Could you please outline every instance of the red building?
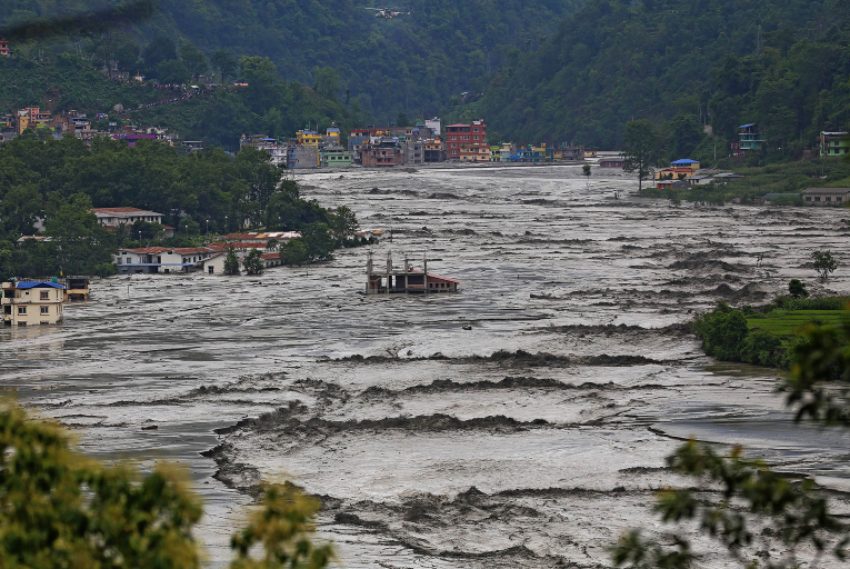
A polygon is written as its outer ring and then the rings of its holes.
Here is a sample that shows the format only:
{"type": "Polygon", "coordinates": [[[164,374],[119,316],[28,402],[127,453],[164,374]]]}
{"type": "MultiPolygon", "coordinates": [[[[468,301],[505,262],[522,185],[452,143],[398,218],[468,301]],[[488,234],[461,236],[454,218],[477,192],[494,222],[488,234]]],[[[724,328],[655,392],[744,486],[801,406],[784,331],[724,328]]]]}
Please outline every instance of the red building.
{"type": "Polygon", "coordinates": [[[475,161],[489,161],[490,153],[487,141],[486,122],[482,119],[468,124],[458,124],[448,125],[445,130],[445,137],[447,156],[448,160],[475,161]]]}
{"type": "Polygon", "coordinates": [[[8,57],[10,54],[9,42],[8,41],[4,39],[0,39],[0,56],[8,57]]]}

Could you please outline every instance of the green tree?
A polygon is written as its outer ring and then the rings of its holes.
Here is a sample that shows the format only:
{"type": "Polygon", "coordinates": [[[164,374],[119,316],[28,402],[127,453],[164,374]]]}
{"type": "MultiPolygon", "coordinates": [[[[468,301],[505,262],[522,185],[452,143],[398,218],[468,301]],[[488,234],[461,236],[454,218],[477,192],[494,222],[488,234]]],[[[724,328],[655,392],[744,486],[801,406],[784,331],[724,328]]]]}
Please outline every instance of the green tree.
{"type": "Polygon", "coordinates": [[[341,80],[338,72],[333,67],[319,67],[314,70],[314,88],[317,93],[331,100],[336,100],[340,93],[341,89],[341,80]]]}
{"type": "Polygon", "coordinates": [[[353,236],[358,227],[358,223],[355,214],[346,206],[339,206],[331,215],[330,224],[330,228],[333,239],[340,244],[346,240],[353,236]]]}
{"type": "Polygon", "coordinates": [[[697,319],[695,326],[696,331],[702,341],[703,348],[707,354],[724,361],[740,361],[741,349],[748,332],[746,319],[740,311],[721,304],[715,311],[706,314],[697,319]]]}
{"type": "Polygon", "coordinates": [[[623,169],[627,172],[637,172],[639,183],[639,191],[642,191],[642,181],[651,174],[660,157],[661,151],[659,137],[653,123],[645,118],[628,122],[626,126],[623,155],[625,159],[623,169]]]}
{"type": "MultiPolygon", "coordinates": [[[[185,473],[167,464],[157,464],[149,474],[142,474],[129,464],[106,466],[84,456],[73,448],[67,434],[58,426],[29,417],[18,405],[4,400],[0,405],[0,566],[45,569],[192,569],[201,567],[201,555],[192,530],[202,517],[202,504],[192,491],[185,473]]],[[[232,535],[233,569],[325,569],[333,557],[332,546],[313,543],[314,518],[320,504],[289,485],[266,485],[263,490],[259,509],[251,515],[248,526],[232,535]],[[253,558],[259,549],[263,554],[261,561],[253,558]]]]}
{"type": "Polygon", "coordinates": [[[219,79],[223,82],[235,79],[239,67],[239,63],[235,56],[229,52],[224,50],[217,50],[212,55],[210,59],[211,65],[219,72],[219,79]]]}
{"type": "Polygon", "coordinates": [[[236,276],[240,275],[240,265],[239,260],[233,247],[231,245],[228,249],[224,264],[224,270],[226,275],[231,276],[236,276]]]}
{"type": "Polygon", "coordinates": [[[305,495],[290,485],[265,486],[264,493],[265,497],[262,507],[252,514],[247,527],[233,536],[231,544],[237,556],[231,565],[231,569],[324,569],[333,558],[333,551],[330,545],[315,546],[312,541],[312,536],[315,531],[313,519],[321,506],[318,501],[305,495]],[[261,558],[257,559],[254,554],[257,547],[262,551],[261,558]]]}
{"type": "Polygon", "coordinates": [[[811,256],[813,261],[813,268],[817,271],[820,282],[827,282],[830,276],[838,267],[838,263],[829,250],[819,250],[813,252],[811,256]]]}
{"type": "Polygon", "coordinates": [[[201,75],[205,74],[209,69],[209,64],[207,59],[203,52],[190,42],[182,42],[180,48],[180,54],[182,62],[188,70],[192,78],[194,79],[201,75]]]}
{"type": "Polygon", "coordinates": [[[331,259],[331,254],[334,248],[334,242],[328,225],[320,222],[308,224],[302,231],[302,239],[307,248],[309,259],[315,261],[331,259]]]}
{"type": "Polygon", "coordinates": [[[789,293],[794,299],[805,298],[809,296],[809,294],[804,283],[798,279],[790,279],[788,287],[789,293]]]}
{"type": "Polygon", "coordinates": [[[265,267],[261,257],[260,251],[256,249],[252,249],[246,256],[243,261],[243,266],[247,275],[251,276],[260,275],[263,273],[265,267]]]}
{"type": "Polygon", "coordinates": [[[302,239],[293,239],[287,242],[282,249],[281,253],[283,264],[290,265],[300,266],[306,263],[309,259],[309,252],[307,246],[302,239]]]}

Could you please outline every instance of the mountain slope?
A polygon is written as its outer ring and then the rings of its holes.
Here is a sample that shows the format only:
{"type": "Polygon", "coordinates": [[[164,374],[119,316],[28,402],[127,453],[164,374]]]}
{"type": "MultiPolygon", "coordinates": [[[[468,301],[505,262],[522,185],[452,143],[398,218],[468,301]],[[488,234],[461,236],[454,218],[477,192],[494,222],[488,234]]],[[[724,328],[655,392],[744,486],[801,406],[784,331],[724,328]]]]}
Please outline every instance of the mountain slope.
{"type": "Polygon", "coordinates": [[[809,143],[818,129],[850,127],[850,13],[840,0],[628,0],[601,0],[587,3],[563,21],[557,33],[542,48],[523,57],[494,76],[483,99],[465,112],[486,115],[497,132],[523,140],[569,140],[611,148],[620,144],[625,121],[644,116],[662,123],[678,116],[714,127],[715,132],[728,139],[734,135],[737,124],[757,121],[776,148],[809,143]]]}

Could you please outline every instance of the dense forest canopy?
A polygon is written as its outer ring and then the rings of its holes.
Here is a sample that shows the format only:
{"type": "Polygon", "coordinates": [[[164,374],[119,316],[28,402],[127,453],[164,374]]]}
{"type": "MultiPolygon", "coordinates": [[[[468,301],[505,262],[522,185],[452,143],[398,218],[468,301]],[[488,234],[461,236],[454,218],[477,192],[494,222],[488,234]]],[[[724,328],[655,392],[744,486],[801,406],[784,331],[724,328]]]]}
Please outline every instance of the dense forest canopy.
{"type": "MultiPolygon", "coordinates": [[[[391,122],[401,111],[414,116],[434,115],[463,93],[476,93],[512,53],[536,48],[578,0],[542,0],[533,6],[518,0],[478,0],[459,3],[451,0],[405,0],[392,6],[403,13],[394,19],[382,19],[367,9],[377,3],[351,0],[299,1],[159,0],[154,16],[128,30],[114,33],[108,43],[93,37],[96,52],[110,51],[121,64],[132,71],[143,70],[148,77],[178,78],[208,69],[227,72],[234,69],[232,61],[244,55],[269,57],[284,80],[299,82],[318,91],[327,98],[351,105],[380,121],[391,122]]],[[[0,26],[50,16],[81,12],[118,3],[105,1],[7,0],[0,9],[0,26]]],[[[84,48],[85,37],[72,46],[79,51],[84,48]]]]}
{"type": "Polygon", "coordinates": [[[795,152],[813,144],[817,131],[850,127],[850,11],[841,0],[601,0],[586,3],[562,22],[559,31],[538,50],[524,55],[494,75],[483,100],[464,110],[467,114],[487,116],[496,133],[522,140],[574,141],[609,148],[621,145],[625,123],[635,118],[648,118],[678,130],[686,148],[694,148],[702,137],[704,124],[712,126],[715,134],[728,142],[742,123],[757,122],[775,152],[795,152]]]}

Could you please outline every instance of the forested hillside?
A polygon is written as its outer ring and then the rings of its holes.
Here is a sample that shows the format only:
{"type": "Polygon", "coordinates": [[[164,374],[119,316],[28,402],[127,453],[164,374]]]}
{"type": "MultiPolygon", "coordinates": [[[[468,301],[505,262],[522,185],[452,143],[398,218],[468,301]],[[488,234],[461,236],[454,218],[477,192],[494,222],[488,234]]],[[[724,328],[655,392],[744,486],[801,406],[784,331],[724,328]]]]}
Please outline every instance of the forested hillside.
{"type": "Polygon", "coordinates": [[[757,121],[772,153],[798,153],[804,146],[811,146],[818,130],[850,127],[850,11],[842,0],[600,0],[588,3],[563,21],[559,30],[540,50],[522,57],[494,76],[483,100],[465,109],[466,114],[487,116],[496,133],[526,141],[541,139],[556,141],[568,140],[610,148],[621,144],[624,124],[632,118],[650,118],[667,130],[684,153],[699,145],[704,124],[711,125],[722,143],[734,136],[737,125],[757,121]]]}
{"type": "MultiPolygon", "coordinates": [[[[228,75],[236,71],[233,61],[244,55],[268,56],[284,79],[308,85],[325,97],[387,122],[402,112],[422,116],[439,113],[453,99],[468,91],[474,95],[513,53],[537,48],[555,29],[558,20],[579,0],[542,0],[531,5],[520,0],[480,0],[457,2],[450,0],[402,0],[387,6],[403,13],[392,19],[381,18],[365,8],[377,6],[375,2],[344,0],[243,0],[159,0],[153,17],[125,32],[112,33],[110,38],[78,38],[73,48],[116,60],[125,70],[142,70],[148,78],[179,79],[209,69],[228,75]]],[[[0,7],[0,23],[12,23],[64,13],[75,13],[117,3],[105,1],[5,0],[0,7]]]]}

